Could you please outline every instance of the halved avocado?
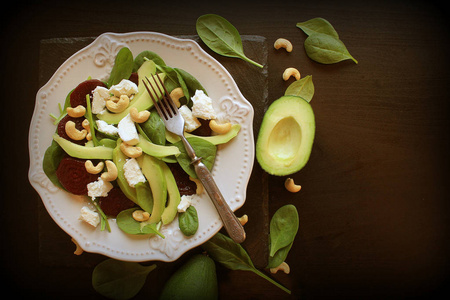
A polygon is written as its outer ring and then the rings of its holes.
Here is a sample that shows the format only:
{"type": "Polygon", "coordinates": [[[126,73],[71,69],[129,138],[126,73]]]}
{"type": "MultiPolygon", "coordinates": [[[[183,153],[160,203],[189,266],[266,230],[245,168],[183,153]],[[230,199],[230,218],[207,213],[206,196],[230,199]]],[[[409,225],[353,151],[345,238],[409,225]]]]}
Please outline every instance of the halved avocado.
{"type": "Polygon", "coordinates": [[[308,160],[311,152],[315,134],[315,120],[313,111],[311,106],[307,101],[300,97],[294,96],[283,96],[271,104],[265,114],[259,132],[256,145],[256,156],[257,160],[263,169],[270,174],[279,176],[283,176],[295,173],[304,167],[308,160]]]}

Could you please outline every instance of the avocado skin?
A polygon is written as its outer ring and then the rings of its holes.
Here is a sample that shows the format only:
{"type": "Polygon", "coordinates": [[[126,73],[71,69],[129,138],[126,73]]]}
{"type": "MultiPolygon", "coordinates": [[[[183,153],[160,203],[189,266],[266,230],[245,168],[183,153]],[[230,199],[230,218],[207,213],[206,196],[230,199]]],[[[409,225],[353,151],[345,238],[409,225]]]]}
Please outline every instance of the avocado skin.
{"type": "Polygon", "coordinates": [[[271,103],[264,116],[261,125],[256,144],[256,158],[261,167],[268,173],[272,175],[281,176],[289,175],[297,172],[303,168],[309,160],[315,136],[315,120],[314,113],[310,104],[303,98],[296,96],[283,96],[271,103]]]}
{"type": "Polygon", "coordinates": [[[171,276],[164,286],[159,299],[162,300],[174,299],[187,300],[200,300],[218,299],[218,290],[216,270],[214,261],[208,256],[201,254],[197,254],[193,256],[171,276]]]}

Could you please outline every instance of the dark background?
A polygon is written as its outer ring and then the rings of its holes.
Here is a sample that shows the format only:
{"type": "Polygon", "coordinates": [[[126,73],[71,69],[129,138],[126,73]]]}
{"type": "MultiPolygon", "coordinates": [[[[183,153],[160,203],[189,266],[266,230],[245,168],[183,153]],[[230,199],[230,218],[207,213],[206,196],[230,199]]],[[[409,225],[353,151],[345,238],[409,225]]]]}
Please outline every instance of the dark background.
{"type": "MultiPolygon", "coordinates": [[[[372,298],[376,299],[433,298],[449,296],[446,286],[449,274],[449,189],[447,173],[449,165],[449,31],[448,10],[439,1],[289,1],[227,2],[212,4],[200,1],[116,1],[24,2],[4,6],[2,17],[2,108],[1,129],[3,133],[1,175],[1,250],[4,291],[50,298],[100,298],[91,287],[92,265],[50,265],[43,263],[40,226],[50,218],[39,214],[41,199],[28,182],[28,132],[36,95],[39,87],[41,40],[58,38],[94,37],[106,32],[154,31],[172,35],[196,35],[195,23],[200,14],[216,13],[228,19],[242,34],[264,37],[267,48],[267,97],[259,103],[251,102],[261,113],[268,104],[282,95],[288,84],[281,79],[282,70],[291,66],[297,67],[304,76],[312,74],[316,92],[311,103],[316,117],[316,137],[310,160],[305,168],[292,176],[303,188],[298,194],[290,194],[283,187],[284,177],[267,176],[265,191],[267,215],[256,222],[266,222],[278,207],[290,203],[298,208],[301,226],[287,260],[292,274],[277,274],[272,277],[294,291],[290,296],[251,273],[227,270],[218,266],[221,298],[262,299],[372,298]],[[315,17],[323,17],[332,23],[352,55],[359,61],[358,65],[348,61],[332,65],[321,65],[310,60],[304,52],[303,43],[306,37],[295,24],[315,17]],[[274,51],[272,44],[279,36],[293,41],[294,52],[274,51]]],[[[160,264],[161,273],[151,274],[138,297],[142,299],[157,295],[162,282],[187,256],[172,264],[160,264]]],[[[264,260],[264,251],[249,247],[248,252],[258,260],[264,260]]],[[[100,255],[83,253],[91,262],[104,260],[100,255]]],[[[74,250],[69,237],[60,242],[70,251],[74,250]]],[[[250,193],[247,197],[249,203],[260,200],[250,193]]],[[[55,225],[55,237],[63,232],[55,225]]],[[[256,162],[254,172],[262,172],[256,162]]],[[[252,98],[247,91],[242,91],[247,98],[252,98]]],[[[224,58],[223,63],[234,64],[224,58]]]]}

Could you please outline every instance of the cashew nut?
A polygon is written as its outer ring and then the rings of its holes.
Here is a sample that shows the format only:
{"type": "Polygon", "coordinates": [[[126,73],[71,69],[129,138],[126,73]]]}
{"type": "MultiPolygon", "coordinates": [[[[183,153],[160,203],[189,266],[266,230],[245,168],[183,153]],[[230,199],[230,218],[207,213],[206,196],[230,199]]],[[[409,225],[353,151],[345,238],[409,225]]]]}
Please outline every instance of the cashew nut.
{"type": "Polygon", "coordinates": [[[284,273],[288,274],[290,273],[290,269],[289,265],[286,262],[282,262],[278,267],[274,268],[270,268],[270,272],[274,274],[277,273],[278,270],[282,270],[284,273]]]}
{"type": "Polygon", "coordinates": [[[120,146],[121,151],[128,157],[132,158],[136,158],[142,155],[142,149],[139,147],[132,146],[122,142],[120,146]]]}
{"type": "Polygon", "coordinates": [[[293,49],[292,43],[288,40],[284,38],[279,38],[275,41],[274,46],[274,48],[278,50],[278,49],[283,48],[285,48],[287,52],[291,52],[293,49]]]}
{"type": "Polygon", "coordinates": [[[150,113],[148,110],[144,110],[140,112],[138,111],[136,107],[131,107],[129,113],[130,111],[130,116],[133,121],[137,123],[142,123],[148,120],[150,113]]]}
{"type": "Polygon", "coordinates": [[[176,105],[178,108],[182,105],[181,104],[179,100],[179,99],[184,96],[184,95],[183,91],[181,87],[178,87],[174,89],[170,92],[170,97],[176,105]]]}
{"type": "Polygon", "coordinates": [[[86,138],[88,141],[92,140],[92,137],[90,129],[90,124],[88,119],[84,119],[82,123],[82,127],[87,130],[87,133],[86,138]]]}
{"type": "Polygon", "coordinates": [[[288,79],[292,76],[294,76],[296,80],[299,80],[301,77],[300,72],[295,68],[289,67],[291,68],[288,68],[284,71],[282,76],[284,81],[290,80],[288,79]]]}
{"type": "Polygon", "coordinates": [[[219,124],[215,121],[217,120],[210,120],[209,125],[211,129],[212,130],[217,133],[220,134],[224,134],[230,131],[231,127],[232,127],[231,123],[228,122],[228,123],[219,124]]]}
{"type": "Polygon", "coordinates": [[[116,179],[117,179],[118,174],[118,170],[116,166],[113,161],[109,160],[106,160],[105,163],[107,168],[107,172],[102,173],[101,178],[105,181],[113,181],[116,179]]]}
{"type": "Polygon", "coordinates": [[[76,240],[72,238],[71,240],[76,246],[76,250],[74,252],[75,255],[80,255],[84,252],[83,250],[76,241],[76,240]]]}
{"type": "Polygon", "coordinates": [[[104,164],[103,162],[99,162],[96,166],[94,166],[91,160],[86,160],[85,164],[85,168],[88,173],[92,174],[96,174],[100,173],[103,169],[104,168],[104,164]]]}
{"type": "Polygon", "coordinates": [[[300,191],[301,187],[300,185],[296,185],[294,182],[295,181],[291,178],[287,178],[285,181],[285,188],[289,191],[293,193],[300,191]]]}
{"type": "Polygon", "coordinates": [[[86,111],[85,107],[81,105],[78,105],[78,106],[74,108],[70,107],[67,107],[67,114],[72,117],[76,118],[84,116],[86,111]]]}
{"type": "Polygon", "coordinates": [[[147,221],[149,219],[150,215],[149,213],[142,210],[135,210],[132,214],[133,219],[139,222],[147,221]]]}
{"type": "Polygon", "coordinates": [[[82,140],[86,137],[87,133],[87,130],[84,129],[80,131],[74,126],[76,126],[74,122],[72,121],[68,121],[65,125],[65,131],[66,133],[71,139],[76,140],[82,140]]]}
{"type": "Polygon", "coordinates": [[[197,187],[196,190],[196,194],[200,194],[203,193],[204,189],[204,188],[200,180],[195,178],[192,178],[190,175],[189,178],[191,181],[195,182],[197,187]]]}
{"type": "Polygon", "coordinates": [[[108,109],[110,111],[114,113],[119,113],[125,110],[128,106],[130,101],[128,96],[126,95],[121,95],[120,98],[113,96],[107,101],[106,102],[106,106],[108,109]]]}
{"type": "Polygon", "coordinates": [[[241,217],[237,219],[240,221],[241,225],[245,225],[248,221],[248,216],[245,214],[241,217]]]}

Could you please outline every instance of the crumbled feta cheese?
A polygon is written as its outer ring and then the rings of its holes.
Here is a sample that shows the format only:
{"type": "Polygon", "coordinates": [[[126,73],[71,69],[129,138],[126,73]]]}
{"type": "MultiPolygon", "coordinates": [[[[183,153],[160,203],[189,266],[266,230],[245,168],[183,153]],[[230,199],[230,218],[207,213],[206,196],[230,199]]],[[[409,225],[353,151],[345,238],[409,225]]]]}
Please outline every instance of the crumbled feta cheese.
{"type": "Polygon", "coordinates": [[[138,93],[138,86],[133,82],[129,80],[125,79],[123,79],[118,84],[111,86],[110,90],[108,91],[118,97],[122,95],[126,95],[130,97],[135,94],[138,93]]]}
{"type": "Polygon", "coordinates": [[[189,206],[191,206],[193,197],[193,195],[183,195],[182,197],[181,195],[181,200],[178,206],[177,205],[177,209],[179,213],[184,212],[186,211],[189,206]]]}
{"type": "Polygon", "coordinates": [[[124,175],[130,187],[134,187],[137,183],[141,182],[145,182],[146,180],[144,176],[136,159],[134,158],[130,158],[132,159],[127,159],[124,165],[123,164],[124,175]]]}
{"type": "Polygon", "coordinates": [[[124,142],[130,145],[135,145],[140,142],[139,141],[139,137],[135,124],[131,118],[130,114],[129,114],[121,120],[118,125],[118,133],[123,142],[124,142]]]}
{"type": "Polygon", "coordinates": [[[93,90],[92,111],[93,114],[97,114],[102,113],[105,109],[106,101],[111,98],[110,97],[110,93],[108,89],[104,87],[98,86],[93,90]]]}
{"type": "Polygon", "coordinates": [[[185,131],[190,132],[194,131],[196,129],[201,126],[201,124],[196,117],[193,116],[191,110],[185,105],[184,105],[179,108],[179,111],[181,115],[185,121],[185,131]]]}
{"type": "Polygon", "coordinates": [[[97,128],[100,132],[102,132],[106,134],[113,135],[113,136],[118,134],[118,128],[113,125],[111,125],[102,120],[96,120],[97,128]]]}
{"type": "Polygon", "coordinates": [[[88,192],[88,196],[92,198],[93,200],[97,197],[105,197],[107,196],[109,191],[113,188],[113,186],[110,182],[106,181],[104,181],[100,176],[97,180],[88,184],[87,185],[88,192]]]}
{"type": "Polygon", "coordinates": [[[196,90],[195,95],[190,99],[193,101],[192,114],[194,117],[201,118],[207,120],[216,118],[216,114],[212,105],[212,101],[210,97],[209,97],[201,90],[196,90]]]}
{"type": "Polygon", "coordinates": [[[87,206],[83,206],[81,209],[79,218],[78,219],[86,222],[92,226],[95,227],[97,227],[100,222],[100,217],[98,213],[92,210],[88,207],[87,206]]]}

